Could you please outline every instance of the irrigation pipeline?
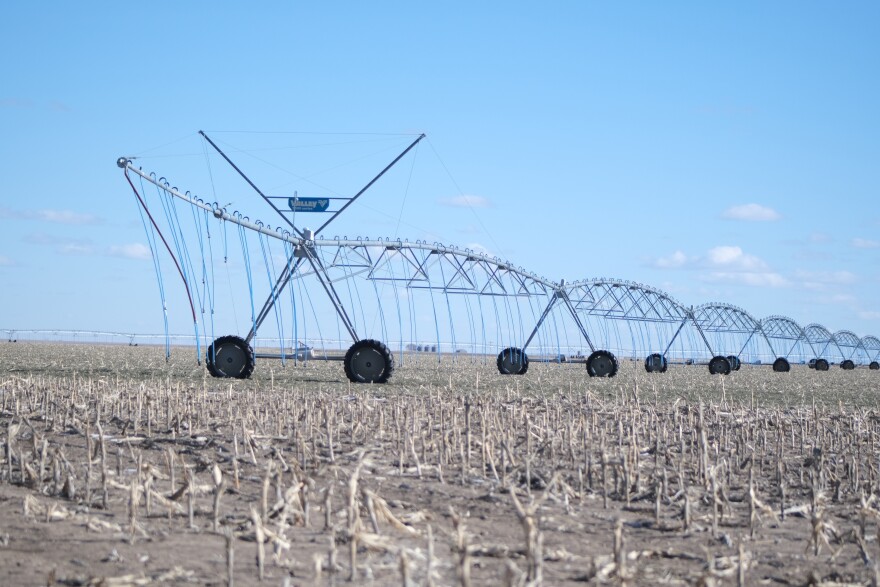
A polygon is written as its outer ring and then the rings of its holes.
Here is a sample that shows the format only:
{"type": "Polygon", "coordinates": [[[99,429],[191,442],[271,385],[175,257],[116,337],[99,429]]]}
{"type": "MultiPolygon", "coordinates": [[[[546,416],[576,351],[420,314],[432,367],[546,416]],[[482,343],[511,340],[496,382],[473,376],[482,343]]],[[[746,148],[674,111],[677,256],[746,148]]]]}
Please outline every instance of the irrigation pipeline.
{"type": "MultiPolygon", "coordinates": [[[[411,343],[418,340],[418,319],[428,323],[432,313],[438,353],[441,346],[441,327],[451,338],[451,349],[458,350],[454,308],[467,313],[465,323],[473,340],[479,338],[477,328],[482,334],[482,344],[522,352],[535,340],[539,349],[555,346],[559,357],[565,349],[580,356],[581,344],[569,342],[569,325],[559,317],[571,315],[577,331],[595,354],[599,346],[658,351],[647,358],[673,356],[685,360],[708,355],[761,356],[764,344],[776,360],[794,353],[804,359],[831,350],[848,362],[858,352],[875,364],[880,356],[880,340],[870,336],[862,340],[846,330],[841,341],[819,324],[785,329],[776,316],[760,321],[734,305],[714,303],[688,307],[661,290],[635,282],[598,278],[569,282],[548,280],[498,257],[464,248],[417,240],[354,238],[315,238],[312,231],[266,224],[174,188],[164,179],[136,167],[130,159],[122,157],[117,161],[184,280],[193,317],[195,313],[190,287],[199,293],[198,283],[187,284],[186,248],[176,258],[145,203],[132,181],[129,171],[159,190],[162,202],[178,201],[203,211],[206,227],[209,213],[217,220],[237,226],[242,242],[250,296],[254,296],[245,231],[256,232],[271,291],[258,316],[252,311],[251,333],[243,340],[248,345],[273,307],[279,334],[284,330],[278,304],[280,292],[296,273],[298,293],[303,300],[303,330],[311,318],[321,333],[320,319],[302,279],[312,276],[325,289],[331,308],[337,312],[337,336],[342,325],[354,339],[399,340],[402,351],[408,329],[411,343]],[[393,302],[397,308],[397,338],[390,332],[383,302],[387,282],[410,288],[403,302],[395,288],[393,302]],[[286,265],[276,274],[272,252],[265,236],[283,244],[286,265]],[[361,276],[370,282],[375,303],[365,309],[363,293],[351,278],[361,276]],[[790,348],[783,356],[773,348],[777,340],[791,341],[790,348]],[[469,295],[452,302],[458,293],[476,295],[479,308],[472,308],[469,295]],[[416,295],[429,303],[427,311],[416,311],[416,295]],[[403,309],[409,313],[409,328],[404,328],[403,309]],[[525,329],[528,318],[536,322],[533,330],[525,329]],[[515,341],[525,342],[519,349],[509,346],[515,341]],[[494,333],[484,318],[494,319],[494,333]],[[492,301],[484,309],[483,296],[492,301]],[[478,322],[471,312],[479,311],[478,322]]],[[[299,340],[298,306],[296,293],[291,289],[293,340],[299,340]]],[[[226,263],[228,257],[225,226],[222,258],[226,263]]],[[[199,239],[203,228],[194,214],[199,239]]],[[[205,250],[201,240],[198,245],[204,261],[205,250]]],[[[177,217],[167,219],[174,228],[177,217]]]]}
{"type": "Polygon", "coordinates": [[[126,171],[126,177],[131,185],[127,172],[132,172],[177,198],[213,214],[215,218],[227,221],[262,234],[278,239],[299,247],[373,247],[427,250],[436,253],[459,255],[495,266],[499,269],[513,273],[554,291],[561,288],[562,284],[554,282],[506,262],[475,251],[466,250],[438,243],[414,242],[395,240],[325,239],[306,239],[296,236],[287,229],[273,228],[260,222],[254,222],[236,212],[231,214],[216,204],[208,204],[199,198],[183,193],[166,183],[162,183],[142,170],[133,166],[130,160],[121,157],[117,164],[126,171]]]}

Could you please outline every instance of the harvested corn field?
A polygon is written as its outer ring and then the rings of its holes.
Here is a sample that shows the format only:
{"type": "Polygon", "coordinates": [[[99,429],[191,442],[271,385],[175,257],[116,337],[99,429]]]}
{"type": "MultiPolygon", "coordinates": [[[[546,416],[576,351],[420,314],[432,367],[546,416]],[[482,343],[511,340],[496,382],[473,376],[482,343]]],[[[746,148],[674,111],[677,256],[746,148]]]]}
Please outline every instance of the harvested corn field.
{"type": "Polygon", "coordinates": [[[213,584],[325,585],[336,584],[412,585],[877,584],[880,477],[880,419],[875,409],[880,377],[869,369],[816,371],[797,365],[787,375],[748,365],[726,377],[711,377],[703,367],[672,365],[666,374],[647,374],[641,362],[622,361],[617,378],[587,378],[583,365],[534,363],[525,376],[500,376],[491,357],[406,357],[391,383],[382,386],[349,384],[338,363],[260,364],[250,380],[215,380],[194,363],[192,350],[178,349],[167,364],[161,349],[142,347],[4,343],[0,396],[3,450],[0,471],[0,581],[4,584],[94,585],[213,584]]]}

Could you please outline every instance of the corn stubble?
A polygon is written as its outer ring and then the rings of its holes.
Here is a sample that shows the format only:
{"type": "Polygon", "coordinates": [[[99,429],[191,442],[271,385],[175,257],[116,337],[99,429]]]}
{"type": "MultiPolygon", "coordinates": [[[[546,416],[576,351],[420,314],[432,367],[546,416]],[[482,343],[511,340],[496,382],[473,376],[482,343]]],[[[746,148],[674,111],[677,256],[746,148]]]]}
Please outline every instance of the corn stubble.
{"type": "MultiPolygon", "coordinates": [[[[34,345],[4,347],[7,368],[0,376],[0,417],[4,430],[0,482],[29,491],[15,515],[42,524],[67,523],[121,548],[126,544],[147,550],[172,535],[188,535],[203,552],[198,564],[159,568],[141,579],[157,582],[172,577],[211,583],[447,585],[654,584],[750,585],[760,581],[797,584],[843,581],[876,585],[880,512],[880,417],[875,408],[880,379],[867,370],[816,373],[797,366],[789,375],[747,367],[727,378],[710,377],[703,368],[674,366],[664,375],[649,375],[625,360],[615,380],[590,380],[579,366],[534,364],[524,377],[502,376],[475,357],[436,360],[407,356],[389,386],[352,386],[342,380],[338,363],[312,363],[296,366],[262,362],[251,381],[231,381],[208,378],[182,349],[169,365],[157,349],[34,345]]],[[[108,576],[61,568],[53,571],[52,580],[124,582],[129,575],[108,576]]]]}

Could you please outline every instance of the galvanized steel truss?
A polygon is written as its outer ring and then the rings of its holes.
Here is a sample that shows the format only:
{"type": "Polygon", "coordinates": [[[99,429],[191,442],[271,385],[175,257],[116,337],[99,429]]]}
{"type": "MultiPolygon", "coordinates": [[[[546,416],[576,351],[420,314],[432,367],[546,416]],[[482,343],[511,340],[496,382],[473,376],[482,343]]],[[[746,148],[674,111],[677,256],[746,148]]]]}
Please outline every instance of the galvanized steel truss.
{"type": "Polygon", "coordinates": [[[764,318],[760,323],[761,329],[771,349],[777,357],[781,357],[788,358],[800,342],[810,344],[801,326],[790,317],[779,315],[774,315],[764,318]],[[779,348],[772,345],[774,340],[778,342],[790,342],[791,344],[786,352],[780,353],[779,348]]]}
{"type": "MultiPolygon", "coordinates": [[[[324,239],[299,229],[209,138],[204,137],[281,217],[288,228],[274,228],[246,218],[171,187],[167,182],[137,168],[127,159],[119,159],[119,165],[175,197],[225,220],[285,242],[291,252],[247,339],[252,339],[281,292],[291,280],[314,276],[322,286],[353,339],[358,341],[358,335],[334,286],[338,282],[357,277],[410,289],[423,289],[449,294],[512,297],[542,297],[547,299],[546,306],[522,348],[526,349],[554,307],[561,303],[591,348],[595,349],[581,317],[590,316],[610,320],[679,324],[663,353],[664,357],[689,320],[711,353],[715,353],[705,333],[743,334],[747,337],[737,356],[742,353],[756,335],[762,337],[775,355],[787,357],[799,343],[806,343],[819,358],[833,345],[848,360],[861,350],[871,361],[880,357],[880,339],[870,336],[861,339],[849,330],[832,334],[823,325],[811,324],[803,328],[790,317],[775,315],[759,321],[742,308],[724,303],[711,303],[689,308],[661,290],[634,282],[601,278],[568,283],[550,281],[503,260],[470,250],[434,243],[381,239],[324,239]],[[771,341],[785,341],[787,350],[784,354],[771,341]]],[[[325,227],[362,194],[422,139],[421,135],[320,227],[325,227]]]]}

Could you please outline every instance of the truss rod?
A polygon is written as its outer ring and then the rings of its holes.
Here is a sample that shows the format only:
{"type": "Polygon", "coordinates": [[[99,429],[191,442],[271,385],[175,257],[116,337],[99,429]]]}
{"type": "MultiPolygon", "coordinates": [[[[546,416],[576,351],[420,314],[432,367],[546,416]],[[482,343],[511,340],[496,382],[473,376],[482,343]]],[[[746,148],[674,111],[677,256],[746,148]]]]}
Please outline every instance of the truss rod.
{"type": "Polygon", "coordinates": [[[583,335],[592,353],[596,350],[587,332],[587,331],[576,312],[573,305],[570,300],[566,291],[563,290],[560,296],[571,314],[582,335],[583,335]]]}
{"type": "Polygon", "coordinates": [[[358,342],[359,338],[349,317],[331,284],[326,283],[324,279],[326,277],[326,269],[322,266],[317,258],[306,248],[306,252],[307,258],[313,269],[316,277],[326,292],[338,315],[351,336],[354,342],[358,342]]]}
{"type": "MultiPolygon", "coordinates": [[[[755,333],[755,331],[753,331],[749,336],[741,349],[737,355],[738,358],[742,354],[749,343],[753,337],[755,333]]],[[[772,350],[772,345],[771,348],[772,350]]]]}
{"type": "Polygon", "coordinates": [[[524,352],[538,331],[538,330],[548,315],[555,304],[559,296],[557,291],[551,298],[549,302],[529,336],[522,347],[522,351],[524,352]]]}
{"type": "Polygon", "coordinates": [[[245,340],[249,342],[256,336],[257,330],[262,324],[286,286],[301,262],[302,258],[298,258],[291,267],[291,262],[294,256],[290,256],[284,269],[275,284],[269,296],[260,311],[245,340]]]}
{"type": "Polygon", "coordinates": [[[664,358],[667,355],[672,346],[674,342],[685,325],[689,317],[686,316],[680,323],[678,328],[668,344],[666,348],[663,353],[664,358]]]}
{"type": "Polygon", "coordinates": [[[423,132],[419,137],[414,140],[411,144],[380,172],[369,182],[354,196],[315,231],[316,235],[325,228],[347,208],[373,185],[377,181],[426,136],[423,132]]]}
{"type": "MultiPolygon", "coordinates": [[[[764,326],[760,326],[763,333],[772,353],[776,356],[778,357],[779,356],[773,345],[771,341],[771,337],[769,337],[763,327],[764,326]]],[[[795,341],[795,346],[797,343],[797,341],[795,341]]]]}
{"type": "Polygon", "coordinates": [[[708,349],[710,354],[714,355],[715,353],[705,334],[696,319],[693,313],[693,309],[688,311],[686,318],[683,321],[675,335],[672,339],[667,347],[667,352],[674,342],[676,338],[681,331],[687,319],[691,319],[697,331],[708,349]]]}
{"type": "Polygon", "coordinates": [[[792,351],[793,352],[797,345],[800,340],[798,339],[799,340],[795,340],[785,356],[786,358],[791,355],[792,351]]]}
{"type": "MultiPolygon", "coordinates": [[[[706,345],[709,351],[714,356],[715,352],[712,348],[701,327],[698,325],[694,319],[694,323],[699,334],[706,345]]],[[[693,315],[690,316],[693,318],[693,315]]]]}
{"type": "Polygon", "coordinates": [[[275,211],[300,237],[304,237],[303,232],[298,229],[275,205],[251,180],[204,132],[200,130],[199,133],[229,164],[275,211]]]}

